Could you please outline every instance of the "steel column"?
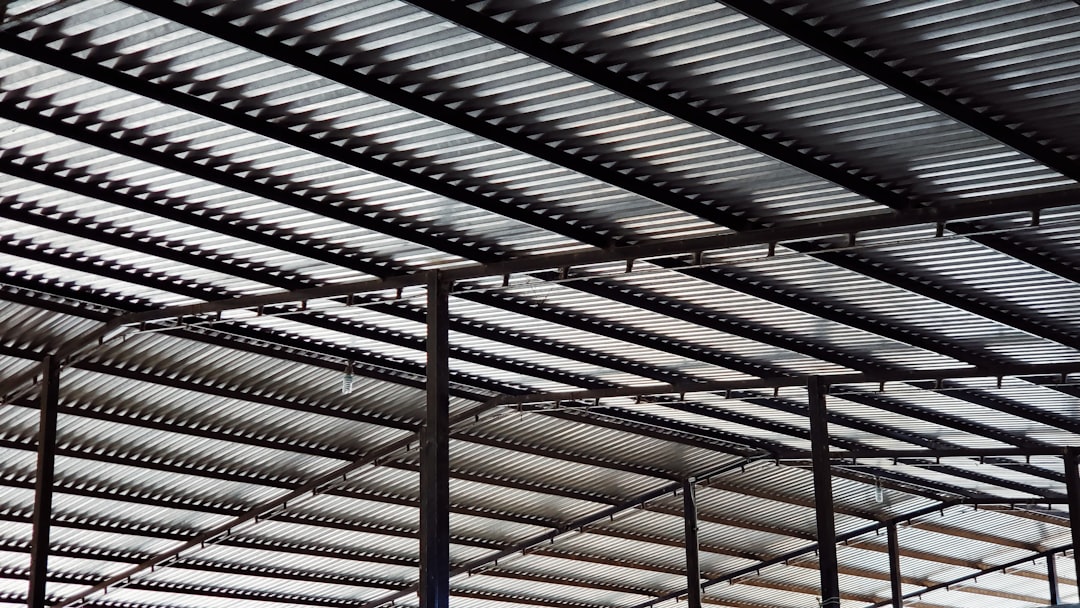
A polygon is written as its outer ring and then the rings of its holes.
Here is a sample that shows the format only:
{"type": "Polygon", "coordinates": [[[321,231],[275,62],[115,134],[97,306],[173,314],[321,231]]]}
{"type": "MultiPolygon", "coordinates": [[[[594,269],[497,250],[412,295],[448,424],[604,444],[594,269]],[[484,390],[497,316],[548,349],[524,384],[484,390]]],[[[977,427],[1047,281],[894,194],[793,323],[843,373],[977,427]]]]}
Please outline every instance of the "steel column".
{"type": "Polygon", "coordinates": [[[689,479],[684,482],[683,493],[683,509],[685,532],[685,539],[687,590],[687,599],[689,608],[701,608],[701,596],[698,524],[695,483],[693,479],[689,479]]]}
{"type": "Polygon", "coordinates": [[[420,473],[420,564],[419,599],[421,608],[448,608],[450,571],[449,550],[449,425],[449,284],[444,280],[442,272],[429,273],[427,307],[427,391],[426,422],[421,432],[420,473]]]}
{"type": "Polygon", "coordinates": [[[892,604],[893,608],[902,608],[903,602],[903,595],[901,583],[900,558],[899,546],[897,530],[897,526],[894,522],[887,527],[887,532],[888,552],[890,571],[890,583],[892,604]]]}
{"type": "Polygon", "coordinates": [[[820,376],[812,376],[808,380],[809,411],[814,490],[814,497],[816,508],[816,523],[821,584],[821,607],[826,608],[839,608],[840,602],[836,540],[829,448],[829,437],[827,419],[826,397],[827,387],[820,376]]]}
{"type": "Polygon", "coordinates": [[[1080,472],[1077,467],[1077,455],[1080,449],[1076,447],[1068,447],[1065,452],[1064,461],[1064,467],[1069,507],[1069,514],[1072,539],[1074,561],[1078,575],[1080,581],[1080,472]]]}
{"type": "Polygon", "coordinates": [[[1047,577],[1049,585],[1050,603],[1051,606],[1061,604],[1060,597],[1056,565],[1056,555],[1052,554],[1047,557],[1047,577]]]}
{"type": "Polygon", "coordinates": [[[40,417],[38,437],[38,452],[35,487],[35,501],[32,519],[31,566],[28,600],[28,608],[44,608],[46,604],[46,579],[48,567],[56,442],[60,366],[58,359],[53,356],[45,356],[41,364],[40,417]]]}

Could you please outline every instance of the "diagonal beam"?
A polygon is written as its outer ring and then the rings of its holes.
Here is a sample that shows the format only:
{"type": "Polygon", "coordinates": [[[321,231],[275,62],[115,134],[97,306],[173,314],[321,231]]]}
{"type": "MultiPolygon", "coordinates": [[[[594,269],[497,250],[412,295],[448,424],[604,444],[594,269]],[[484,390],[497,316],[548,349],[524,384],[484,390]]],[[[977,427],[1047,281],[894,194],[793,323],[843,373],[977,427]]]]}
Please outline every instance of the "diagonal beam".
{"type": "MultiPolygon", "coordinates": [[[[231,109],[219,101],[211,101],[178,91],[176,78],[153,78],[137,77],[99,64],[93,60],[105,51],[93,48],[86,50],[86,60],[73,50],[60,51],[15,35],[0,32],[0,48],[162,103],[328,158],[367,172],[376,174],[406,185],[550,231],[587,244],[603,247],[612,246],[611,227],[589,223],[582,218],[554,217],[539,206],[514,199],[487,186],[482,192],[412,170],[373,149],[362,151],[331,142],[328,138],[318,138],[244,111],[231,109]]],[[[386,215],[382,220],[391,223],[403,223],[403,218],[386,215]]]]}
{"type": "MultiPolygon", "coordinates": [[[[292,51],[292,55],[291,55],[294,59],[299,57],[305,60],[313,60],[310,54],[302,53],[297,53],[291,48],[287,45],[270,41],[266,39],[261,43],[271,44],[271,45],[275,44],[281,47],[280,51],[283,49],[282,53],[288,54],[289,51],[292,51]]],[[[202,18],[201,25],[203,26],[207,26],[207,24],[214,25],[211,23],[206,21],[205,16],[199,13],[190,12],[188,16],[196,21],[200,21],[202,18]]],[[[353,78],[359,78],[362,80],[368,76],[363,75],[359,72],[353,71],[353,78]]],[[[254,35],[254,33],[248,32],[247,38],[263,38],[257,35],[254,35]]],[[[247,31],[242,28],[233,28],[236,30],[231,32],[234,33],[247,31]]],[[[161,10],[170,11],[174,11],[178,9],[173,8],[166,8],[161,10]]],[[[465,114],[460,115],[468,119],[467,122],[473,119],[465,114]]],[[[1022,322],[1026,321],[1017,315],[1013,315],[1016,316],[1018,321],[1022,322]]],[[[1030,332],[1030,327],[1025,326],[1021,328],[1030,332]]],[[[103,72],[108,72],[109,70],[102,68],[98,67],[98,69],[105,71],[103,72]]],[[[526,144],[530,143],[526,137],[524,140],[526,144]]],[[[421,102],[426,102],[428,101],[421,98],[421,102]]],[[[405,93],[401,93],[407,97],[409,94],[405,93]]],[[[826,166],[831,166],[826,163],[822,163],[826,166]]],[[[179,9],[180,13],[184,11],[183,9],[179,9]]],[[[498,22],[491,22],[494,23],[498,26],[498,22]]],[[[45,54],[49,54],[49,51],[46,51],[45,54]]],[[[330,64],[331,67],[337,67],[332,65],[334,64],[330,64]]],[[[589,65],[588,62],[585,62],[586,65],[589,65]]],[[[847,172],[840,172],[846,174],[847,176],[847,172]]],[[[1040,334],[1041,336],[1045,336],[1045,334],[1040,334]]],[[[522,143],[522,141],[518,141],[518,143],[522,143]]],[[[233,27],[232,25],[227,27],[233,27]]],[[[633,82],[631,79],[629,82],[633,82]]],[[[144,7],[146,10],[146,5],[144,7]]],[[[479,121],[482,123],[484,121],[479,121]]],[[[385,83],[381,83],[384,85],[385,83]]],[[[225,22],[220,22],[223,23],[225,22]]],[[[284,60],[286,59],[281,59],[284,60]]],[[[646,88],[648,91],[647,87],[646,88]]],[[[540,147],[543,148],[545,147],[540,147]]]]}
{"type": "Polygon", "coordinates": [[[368,207],[347,205],[330,195],[321,201],[297,194],[290,189],[277,187],[276,180],[259,181],[162,151],[107,135],[108,129],[97,131],[88,128],[81,122],[67,122],[38,111],[40,102],[36,100],[20,100],[10,91],[0,99],[0,117],[58,135],[93,147],[154,165],[230,189],[351,225],[382,233],[409,242],[471,260],[476,259],[489,262],[499,259],[501,255],[483,251],[474,245],[467,235],[435,230],[416,222],[410,222],[372,210],[368,207]]]}
{"type": "MultiPolygon", "coordinates": [[[[803,169],[810,173],[891,207],[901,209],[911,204],[912,199],[868,177],[865,171],[852,171],[850,164],[837,166],[834,160],[823,160],[820,153],[775,137],[768,137],[759,129],[749,129],[746,121],[734,120],[720,109],[703,109],[710,104],[704,100],[693,101],[682,92],[655,88],[644,81],[632,79],[634,67],[611,68],[595,57],[587,60],[560,46],[557,36],[540,38],[529,33],[535,23],[512,24],[513,18],[496,20],[463,3],[435,0],[409,0],[413,4],[489,38],[687,122],[803,169]]],[[[740,0],[726,4],[821,51],[908,95],[914,93],[919,100],[984,132],[1075,179],[1080,179],[1080,164],[996,120],[945,95],[855,47],[835,39],[775,6],[758,0],[740,0]]],[[[1043,328],[1020,315],[980,305],[977,309],[943,289],[930,290],[897,274],[878,269],[870,276],[935,300],[948,299],[945,303],[1052,341],[1057,333],[1054,328],[1043,328]]],[[[933,341],[917,334],[912,336],[926,346],[933,341]]],[[[1036,254],[1027,253],[1021,259],[1036,258],[1036,254]]],[[[873,268],[856,269],[846,266],[850,270],[861,272],[873,268]]],[[[892,338],[900,332],[880,334],[892,338]]]]}
{"type": "MultiPolygon", "coordinates": [[[[675,437],[657,437],[660,438],[666,438],[669,440],[681,441],[685,442],[687,440],[679,440],[675,437]]],[[[1021,491],[1030,491],[1031,488],[1026,487],[1022,488],[1021,487],[1021,491]]],[[[628,430],[622,426],[622,424],[619,425],[622,430],[628,430]]],[[[738,437],[733,437],[733,441],[738,441],[738,437]]],[[[618,418],[624,418],[627,413],[618,418]]],[[[652,474],[650,471],[644,474],[652,474]]],[[[596,421],[588,421],[594,423],[596,421]]],[[[639,430],[634,432],[640,432],[639,430]]],[[[515,449],[512,446],[511,449],[515,449]]],[[[626,421],[622,421],[623,423],[626,421]]],[[[695,431],[690,431],[693,432],[695,431]]],[[[489,441],[491,440],[486,440],[489,441]]]]}
{"type": "Polygon", "coordinates": [[[992,233],[993,227],[977,221],[971,222],[954,222],[946,224],[947,229],[991,249],[1073,283],[1080,283],[1080,268],[1055,256],[1050,251],[1042,251],[1024,244],[1022,240],[1010,235],[992,233]]]}
{"type": "MultiPolygon", "coordinates": [[[[533,224],[584,243],[607,248],[620,239],[613,229],[588,226],[579,220],[568,221],[565,217],[554,219],[530,210],[520,211],[522,205],[492,204],[493,198],[507,199],[504,195],[480,196],[471,189],[443,182],[377,159],[371,154],[361,154],[235,110],[99,65],[91,61],[13,36],[0,33],[0,47],[98,81],[238,127],[414,186],[456,200],[533,224]],[[615,238],[599,237],[602,232],[615,238]]],[[[815,305],[807,300],[751,281],[730,281],[720,273],[690,268],[681,268],[681,264],[665,264],[669,268],[771,301],[936,352],[942,352],[961,361],[973,361],[977,356],[909,328],[901,329],[832,307],[815,305]]],[[[136,199],[135,205],[158,213],[162,206],[136,199]]],[[[379,267],[369,263],[365,271],[380,277],[379,267]]],[[[240,228],[241,238],[260,233],[240,228]]],[[[196,223],[207,224],[207,218],[196,214],[196,223]]],[[[762,137],[766,143],[774,140],[762,137]]],[[[832,165],[820,163],[832,170],[832,165]]]]}
{"type": "Polygon", "coordinates": [[[510,20],[500,21],[485,15],[463,2],[440,0],[408,0],[411,4],[516,50],[678,119],[735,142],[890,207],[899,209],[912,205],[913,197],[909,194],[898,191],[861,171],[853,171],[851,165],[824,158],[821,150],[811,150],[760,129],[754,129],[711,100],[701,99],[667,87],[656,87],[647,79],[631,78],[638,74],[633,65],[613,66],[605,65],[604,59],[593,57],[586,59],[568,50],[572,44],[567,42],[560,46],[558,36],[538,37],[530,33],[536,23],[522,23],[516,26],[510,20]]]}
{"type": "MultiPolygon", "coordinates": [[[[1025,155],[1071,179],[1080,181],[1080,165],[1066,155],[1041,142],[1041,136],[1009,125],[1017,121],[999,117],[998,110],[982,111],[976,108],[982,104],[981,100],[961,101],[967,97],[961,90],[948,94],[927,83],[926,76],[908,75],[916,70],[916,66],[906,65],[895,67],[888,54],[866,42],[846,41],[810,24],[807,20],[811,15],[801,16],[797,13],[789,13],[778,5],[762,0],[716,0],[753,19],[901,93],[1025,155]]],[[[836,21],[830,21],[830,27],[836,28],[836,21]]]]}
{"type": "MultiPolygon", "coordinates": [[[[764,245],[847,235],[854,232],[938,223],[957,219],[979,217],[1043,208],[1062,207],[1077,203],[1080,192],[1072,188],[1026,196],[969,200],[900,212],[868,215],[840,220],[795,222],[781,227],[687,239],[668,239],[637,245],[615,247],[611,249],[551,254],[539,254],[501,262],[466,265],[445,270],[447,280],[456,282],[489,277],[497,277],[558,268],[585,266],[621,261],[667,257],[756,245],[764,245]]],[[[129,324],[257,307],[375,292],[381,292],[427,284],[424,272],[372,280],[339,283],[273,294],[246,296],[229,301],[174,307],[128,315],[122,322],[129,324]]]]}
{"type": "Polygon", "coordinates": [[[381,445],[353,461],[308,481],[276,499],[260,504],[240,515],[197,535],[169,551],[161,553],[141,563],[126,569],[56,603],[53,608],[82,605],[92,596],[110,589],[129,584],[134,577],[153,568],[170,564],[180,558],[182,554],[230,536],[234,528],[250,522],[271,517],[291,503],[326,489],[362,467],[403,449],[417,440],[417,434],[410,433],[404,437],[381,445]]]}
{"type": "MultiPolygon", "coordinates": [[[[135,276],[139,276],[140,281],[142,279],[138,272],[125,272],[121,270],[110,267],[110,270],[117,270],[119,273],[118,278],[125,280],[130,280],[135,276]]],[[[328,324],[325,322],[319,324],[324,327],[328,327],[336,329],[346,333],[353,333],[354,329],[351,326],[347,327],[338,327],[333,324],[328,324]]],[[[188,294],[194,297],[207,297],[222,298],[227,297],[227,294],[216,294],[208,295],[200,293],[188,294]]],[[[160,246],[156,244],[140,244],[147,253],[153,253],[157,250],[152,248],[160,246]]],[[[164,277],[160,282],[162,288],[170,288],[175,282],[164,277]]],[[[38,214],[31,214],[25,213],[16,217],[20,219],[31,220],[35,220],[38,214]]],[[[567,323],[565,315],[556,315],[551,321],[567,323]]],[[[664,341],[656,346],[666,350],[671,348],[671,344],[664,341]]],[[[199,256],[190,255],[191,259],[183,258],[185,261],[189,261],[197,265],[199,256]]],[[[254,274],[241,269],[241,273],[252,274],[252,280],[257,280],[260,276],[256,273],[254,274]]],[[[523,373],[535,375],[537,371],[524,368],[523,373]]],[[[319,317],[313,317],[309,315],[305,317],[309,322],[313,320],[319,319],[319,317]]],[[[375,339],[386,339],[386,336],[378,335],[371,336],[375,339]]],[[[469,352],[460,354],[466,358],[464,359],[470,360],[469,352]]],[[[63,226],[56,227],[46,222],[49,226],[55,229],[64,229],[63,226]]],[[[417,348],[416,342],[404,345],[417,348]]],[[[93,265],[86,271],[94,271],[97,265],[93,265]]],[[[483,361],[483,363],[494,363],[499,367],[498,362],[483,361]]],[[[589,386],[593,382],[586,381],[583,386],[589,386]]],[[[163,255],[170,255],[166,247],[163,255]]],[[[502,368],[515,367],[502,364],[502,368]]],[[[690,352],[689,356],[696,356],[696,353],[690,352]]],[[[394,343],[402,344],[401,340],[394,343]]],[[[564,378],[558,378],[558,380],[567,380],[564,378]]],[[[171,291],[176,291],[174,286],[171,291]]]]}

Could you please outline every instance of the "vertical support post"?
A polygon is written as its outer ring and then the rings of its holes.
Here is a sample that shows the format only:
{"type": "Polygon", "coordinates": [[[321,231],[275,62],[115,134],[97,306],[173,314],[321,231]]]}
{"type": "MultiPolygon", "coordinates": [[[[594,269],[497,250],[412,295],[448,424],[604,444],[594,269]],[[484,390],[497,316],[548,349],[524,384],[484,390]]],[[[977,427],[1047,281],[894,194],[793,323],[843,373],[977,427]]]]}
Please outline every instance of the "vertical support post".
{"type": "Polygon", "coordinates": [[[1058,583],[1056,564],[1056,554],[1051,554],[1047,556],[1047,577],[1049,585],[1050,605],[1054,606],[1061,603],[1058,583]]]}
{"type": "Polygon", "coordinates": [[[891,599],[893,608],[902,608],[903,602],[902,581],[900,567],[900,559],[897,527],[895,523],[887,526],[888,557],[889,555],[891,599]]]}
{"type": "Polygon", "coordinates": [[[1078,579],[1080,579],[1080,471],[1078,471],[1077,458],[1080,448],[1072,447],[1067,447],[1064,456],[1064,470],[1066,482],[1072,542],[1073,547],[1072,551],[1078,579]]]}
{"type": "Polygon", "coordinates": [[[698,521],[696,505],[695,483],[693,479],[688,479],[684,482],[683,493],[683,509],[685,533],[686,571],[688,593],[687,598],[689,608],[701,608],[701,595],[698,526],[698,521]]]}
{"type": "Polygon", "coordinates": [[[420,478],[420,575],[419,593],[420,608],[448,608],[450,571],[449,552],[449,317],[448,309],[450,287],[439,271],[429,273],[427,300],[427,314],[426,421],[421,433],[420,478]]]}
{"type": "Polygon", "coordinates": [[[821,588],[821,604],[823,608],[839,608],[840,600],[833,497],[829,451],[829,439],[826,400],[827,387],[820,376],[811,376],[808,380],[808,389],[812,466],[816,512],[816,521],[821,588]]]}
{"type": "Polygon", "coordinates": [[[40,395],[40,417],[38,437],[38,450],[35,487],[35,500],[32,521],[31,560],[28,599],[28,608],[46,608],[46,580],[48,568],[56,443],[60,368],[58,360],[51,356],[46,356],[41,363],[42,380],[40,395]]]}

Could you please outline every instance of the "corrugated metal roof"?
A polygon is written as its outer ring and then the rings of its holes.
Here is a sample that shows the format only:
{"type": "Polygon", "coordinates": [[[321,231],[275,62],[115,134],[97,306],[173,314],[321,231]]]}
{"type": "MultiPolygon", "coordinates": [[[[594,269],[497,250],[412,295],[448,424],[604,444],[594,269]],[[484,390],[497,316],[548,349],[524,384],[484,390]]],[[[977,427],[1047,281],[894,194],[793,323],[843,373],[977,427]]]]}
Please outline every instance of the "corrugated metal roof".
{"type": "MultiPolygon", "coordinates": [[[[388,605],[419,605],[419,431],[425,415],[427,297],[419,272],[478,269],[450,293],[450,412],[459,419],[450,442],[451,558],[455,607],[650,608],[686,595],[683,482],[695,483],[705,601],[734,608],[802,606],[820,598],[807,376],[825,376],[843,608],[889,601],[886,525],[898,525],[905,593],[913,606],[1035,607],[1048,596],[1043,552],[1068,547],[1062,446],[1080,446],[1075,375],[1080,358],[1075,190],[1080,116],[1073,103],[1080,12],[1069,3],[833,0],[816,3],[685,0],[611,0],[432,2],[428,0],[20,1],[8,3],[0,43],[0,400],[0,464],[0,603],[26,603],[38,443],[37,361],[129,313],[169,309],[167,320],[126,324],[62,361],[48,592],[54,604],[199,538],[178,560],[140,571],[91,603],[120,608],[388,605]],[[411,286],[327,297],[292,296],[295,290],[408,276],[411,286]],[[749,233],[762,238],[701,248],[686,239],[749,233]],[[286,305],[234,306],[243,297],[283,293],[286,305]],[[553,393],[521,406],[492,404],[490,397],[553,393]],[[513,266],[561,251],[604,258],[545,258],[524,272],[513,266]],[[625,255],[622,246],[664,246],[664,254],[625,255]],[[206,303],[225,309],[217,316],[172,306],[206,303]],[[303,484],[338,471],[316,489],[303,484]]],[[[1073,580],[1071,559],[1056,559],[1063,581],[1073,580]]]]}

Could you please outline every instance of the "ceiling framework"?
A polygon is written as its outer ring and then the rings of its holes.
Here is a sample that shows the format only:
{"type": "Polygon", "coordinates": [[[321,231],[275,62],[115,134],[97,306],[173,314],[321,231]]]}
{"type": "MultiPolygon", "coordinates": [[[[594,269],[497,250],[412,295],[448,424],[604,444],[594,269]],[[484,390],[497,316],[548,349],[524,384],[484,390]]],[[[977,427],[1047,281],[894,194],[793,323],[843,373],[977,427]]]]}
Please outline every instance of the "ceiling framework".
{"type": "Polygon", "coordinates": [[[18,0],[6,3],[0,34],[0,369],[0,604],[145,608],[442,605],[642,608],[682,602],[739,608],[897,605],[1025,607],[1077,599],[1073,514],[1079,513],[1080,316],[1077,312],[1080,114],[1075,106],[1080,12],[1072,2],[1019,3],[711,0],[561,2],[509,1],[18,0]]]}

